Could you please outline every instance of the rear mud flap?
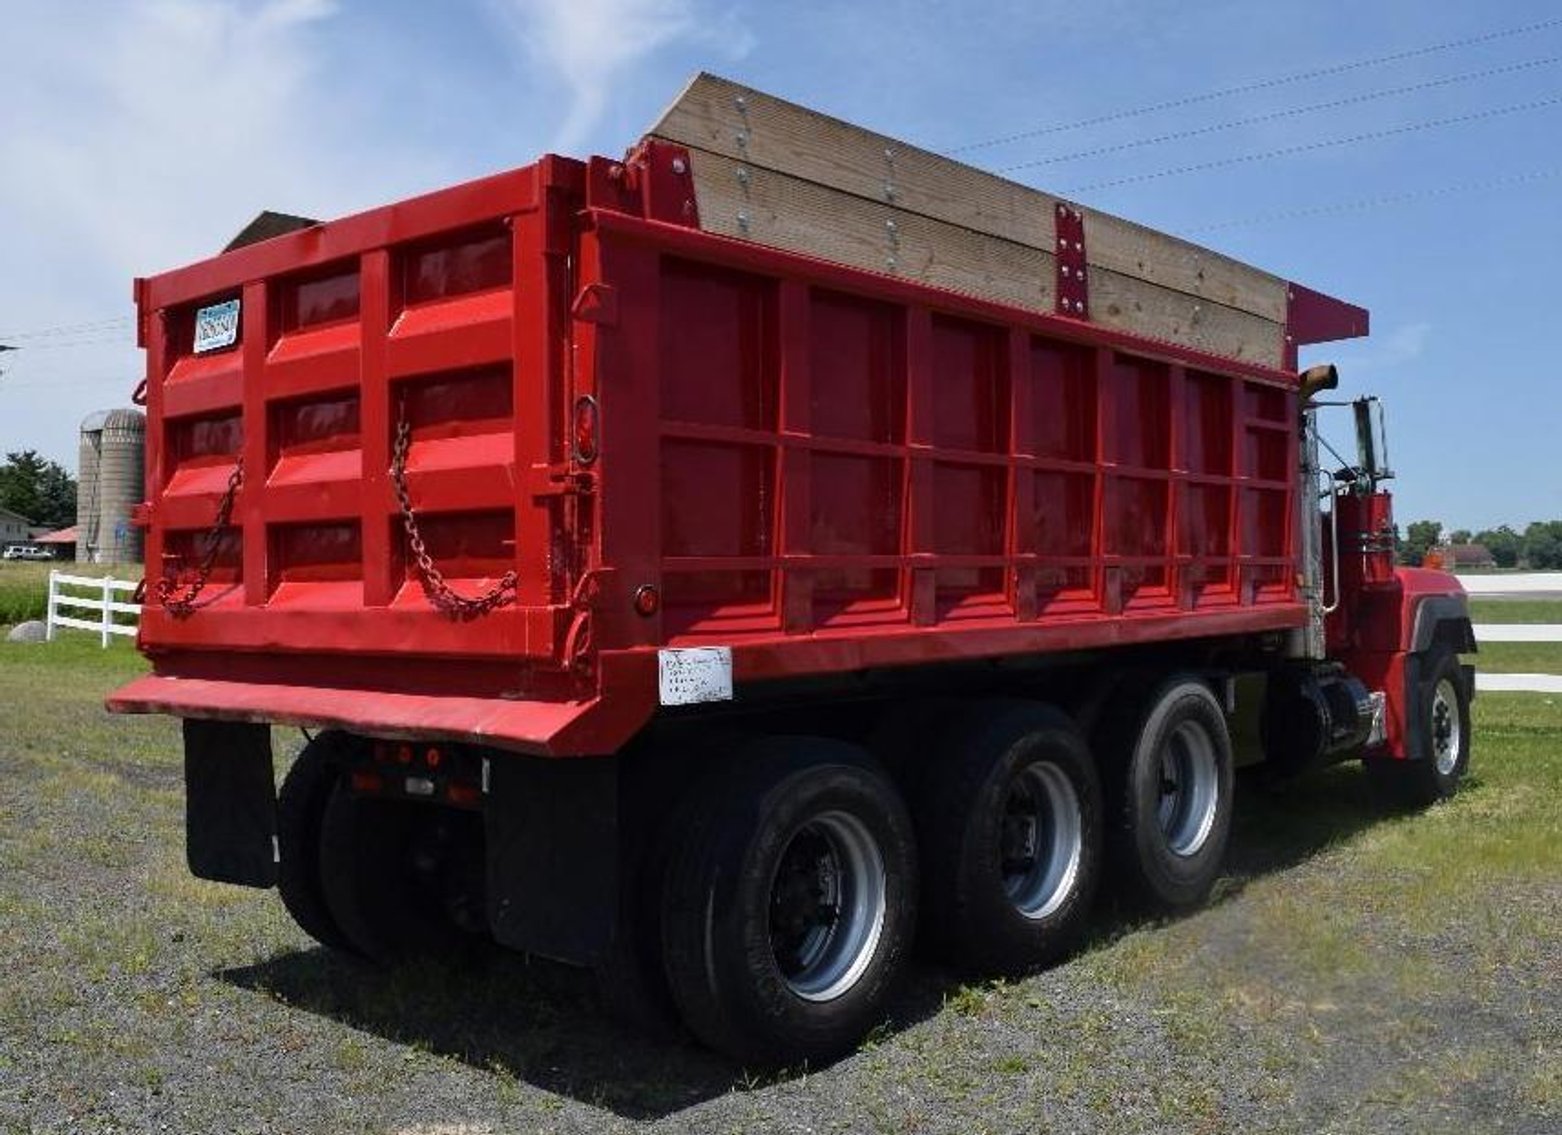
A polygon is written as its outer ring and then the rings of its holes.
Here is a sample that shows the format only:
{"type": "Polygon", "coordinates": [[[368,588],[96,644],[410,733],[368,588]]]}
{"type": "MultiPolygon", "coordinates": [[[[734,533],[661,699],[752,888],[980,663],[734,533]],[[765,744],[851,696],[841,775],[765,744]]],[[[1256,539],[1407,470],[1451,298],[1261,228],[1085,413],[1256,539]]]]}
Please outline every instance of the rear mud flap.
{"type": "Polygon", "coordinates": [[[618,762],[616,757],[553,759],[500,754],[487,759],[485,812],[488,918],[494,938],[508,947],[576,964],[592,964],[606,955],[615,933],[618,904],[618,762]]]}
{"type": "Polygon", "coordinates": [[[277,879],[276,844],[277,823],[274,778],[269,729],[266,725],[193,719],[184,720],[187,856],[190,872],[200,878],[260,888],[275,886],[277,879]]]}

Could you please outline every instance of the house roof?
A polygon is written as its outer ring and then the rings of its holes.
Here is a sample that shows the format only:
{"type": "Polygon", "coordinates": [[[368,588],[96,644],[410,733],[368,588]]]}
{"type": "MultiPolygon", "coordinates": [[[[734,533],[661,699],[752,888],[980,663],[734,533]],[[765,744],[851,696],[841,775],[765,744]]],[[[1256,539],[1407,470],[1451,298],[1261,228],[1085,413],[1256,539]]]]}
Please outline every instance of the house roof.
{"type": "Polygon", "coordinates": [[[34,537],[32,542],[40,544],[69,544],[78,542],[78,526],[72,526],[52,531],[34,537]]]}
{"type": "Polygon", "coordinates": [[[1448,549],[1453,565],[1482,564],[1494,562],[1494,556],[1484,544],[1471,543],[1467,544],[1451,545],[1448,549]]]}
{"type": "Polygon", "coordinates": [[[33,522],[26,517],[9,509],[0,506],[0,518],[8,519],[19,522],[25,526],[31,526],[33,522]]]}

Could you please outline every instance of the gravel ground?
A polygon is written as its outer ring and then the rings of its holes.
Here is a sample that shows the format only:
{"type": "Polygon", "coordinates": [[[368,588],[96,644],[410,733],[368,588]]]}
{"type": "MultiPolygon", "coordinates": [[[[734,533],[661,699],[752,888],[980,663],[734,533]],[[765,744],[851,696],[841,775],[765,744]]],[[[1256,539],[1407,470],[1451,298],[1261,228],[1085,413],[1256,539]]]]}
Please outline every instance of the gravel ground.
{"type": "Polygon", "coordinates": [[[173,723],[102,716],[97,699],[136,665],[122,651],[49,663],[0,652],[0,704],[17,711],[0,730],[0,952],[12,963],[0,970],[0,1131],[391,1132],[448,1135],[504,1131],[935,1132],[1562,1131],[1562,872],[1556,791],[1562,783],[1562,713],[1513,700],[1484,699],[1481,778],[1457,800],[1418,817],[1386,818],[1371,809],[1356,769],[1336,769],[1276,799],[1243,782],[1230,870],[1210,908],[1171,923],[1136,923],[1103,909],[1094,942],[1073,961],[1022,981],[969,985],[940,970],[917,968],[888,1022],[855,1054],[827,1068],[757,1076],[676,1040],[650,1040],[605,1021],[581,973],[497,954],[464,967],[360,968],[311,945],[286,918],[275,895],[190,880],[181,861],[182,798],[173,723]]]}

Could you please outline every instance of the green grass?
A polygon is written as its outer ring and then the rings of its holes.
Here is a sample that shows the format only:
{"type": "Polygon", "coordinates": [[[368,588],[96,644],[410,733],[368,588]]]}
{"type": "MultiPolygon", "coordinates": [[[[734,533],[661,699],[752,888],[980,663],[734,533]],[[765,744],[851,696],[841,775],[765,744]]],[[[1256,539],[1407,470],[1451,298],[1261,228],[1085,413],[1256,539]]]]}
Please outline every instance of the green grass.
{"type": "MultiPolygon", "coordinates": [[[[81,564],[65,561],[41,562],[0,561],[0,627],[46,617],[49,573],[53,569],[72,575],[97,578],[110,575],[117,579],[138,580],[142,574],[141,565],[127,564],[113,566],[81,564]]],[[[122,601],[128,597],[122,593],[117,597],[122,601]]]]}
{"type": "MultiPolygon", "coordinates": [[[[1562,988],[1556,980],[1562,920],[1562,696],[1485,693],[1475,701],[1473,775],[1456,798],[1417,814],[1387,814],[1372,804],[1360,769],[1341,766],[1271,793],[1240,777],[1230,866],[1211,906],[1178,920],[1099,916],[1091,943],[1071,961],[1032,977],[960,985],[919,970],[922,1008],[875,1032],[857,1055],[819,1074],[745,1078],[696,1051],[619,1032],[595,1015],[579,984],[537,967],[358,969],[311,948],[269,893],[196,881],[184,868],[178,723],[103,713],[104,694],[146,669],[130,645],[77,635],[48,644],[0,645],[0,957],[0,1129],[96,1129],[114,1107],[121,1129],[156,1126],[155,1097],[179,1103],[182,1129],[399,1130],[452,1116],[476,1130],[621,1130],[628,1120],[666,1118],[671,1129],[765,1130],[828,1116],[817,1130],[1444,1131],[1562,1129],[1562,988]],[[56,1107],[52,1120],[15,1119],[56,1107]]],[[[278,753],[295,742],[278,729],[278,753]]]]}
{"type": "Polygon", "coordinates": [[[1490,673],[1523,673],[1562,674],[1562,642],[1488,642],[1480,644],[1479,651],[1474,660],[1478,670],[1490,673]]]}
{"type": "Polygon", "coordinates": [[[1551,624],[1562,623],[1562,600],[1530,599],[1472,598],[1470,602],[1471,618],[1475,624],[1523,624],[1530,623],[1551,624]]]}

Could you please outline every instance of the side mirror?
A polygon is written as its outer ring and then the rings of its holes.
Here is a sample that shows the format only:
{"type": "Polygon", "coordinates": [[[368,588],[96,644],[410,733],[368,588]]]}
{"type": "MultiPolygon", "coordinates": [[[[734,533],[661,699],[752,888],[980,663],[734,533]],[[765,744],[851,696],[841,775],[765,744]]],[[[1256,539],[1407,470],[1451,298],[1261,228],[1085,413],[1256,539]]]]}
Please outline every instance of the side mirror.
{"type": "Polygon", "coordinates": [[[1367,397],[1354,400],[1352,404],[1356,428],[1359,468],[1374,482],[1393,478],[1393,474],[1388,463],[1385,426],[1381,402],[1375,397],[1367,397]]]}

